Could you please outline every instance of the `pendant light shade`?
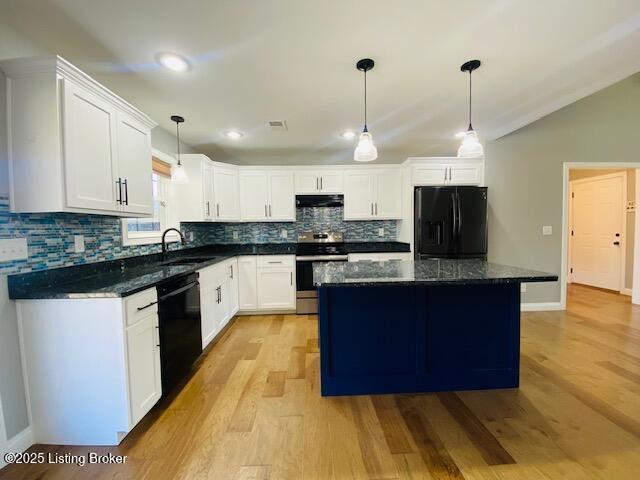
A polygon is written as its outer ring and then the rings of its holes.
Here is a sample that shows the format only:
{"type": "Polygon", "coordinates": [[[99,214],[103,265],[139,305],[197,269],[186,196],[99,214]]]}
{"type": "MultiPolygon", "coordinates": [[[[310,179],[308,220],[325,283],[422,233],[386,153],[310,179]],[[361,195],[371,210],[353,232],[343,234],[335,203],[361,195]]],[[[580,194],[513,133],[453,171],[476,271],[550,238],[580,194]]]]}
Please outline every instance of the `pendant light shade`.
{"type": "Polygon", "coordinates": [[[176,123],[177,150],[177,164],[173,166],[172,171],[171,180],[176,183],[183,184],[188,183],[188,177],[184,168],[181,163],[180,152],[180,143],[179,124],[185,121],[183,117],[176,115],[174,115],[169,118],[176,123]]]}
{"type": "Polygon", "coordinates": [[[480,142],[477,134],[473,128],[472,123],[472,72],[481,66],[481,62],[478,60],[471,60],[461,65],[461,72],[469,72],[469,124],[468,129],[465,133],[461,144],[458,150],[457,156],[463,158],[479,157],[484,155],[484,150],[482,145],[480,142]]]}
{"type": "Polygon", "coordinates": [[[360,135],[357,147],[354,152],[354,160],[360,162],[367,162],[375,160],[378,156],[377,149],[374,145],[372,137],[367,128],[367,89],[366,76],[367,72],[373,68],[375,64],[373,60],[368,58],[359,60],[356,65],[358,70],[364,72],[364,126],[363,131],[360,135]]]}

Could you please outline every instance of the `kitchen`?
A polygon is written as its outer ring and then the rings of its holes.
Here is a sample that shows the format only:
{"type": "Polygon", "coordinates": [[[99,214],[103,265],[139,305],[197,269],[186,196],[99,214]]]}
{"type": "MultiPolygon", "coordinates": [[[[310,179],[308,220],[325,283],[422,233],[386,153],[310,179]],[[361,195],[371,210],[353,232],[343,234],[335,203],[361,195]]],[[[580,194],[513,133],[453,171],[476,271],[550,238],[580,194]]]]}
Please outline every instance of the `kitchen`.
{"type": "MultiPolygon", "coordinates": [[[[503,117],[521,88],[515,81],[507,92],[497,72],[514,58],[467,46],[445,61],[447,77],[437,87],[447,102],[441,107],[429,96],[418,99],[414,78],[429,79],[427,72],[390,57],[383,47],[345,51],[338,60],[298,58],[290,67],[332,66],[325,85],[313,77],[308,88],[318,96],[309,100],[304,75],[266,85],[266,57],[240,49],[229,56],[222,89],[213,58],[173,47],[134,48],[147,64],[127,64],[127,75],[117,67],[89,62],[91,46],[119,40],[91,38],[84,53],[52,30],[36,36],[37,23],[25,7],[10,1],[0,58],[3,122],[0,215],[3,363],[0,385],[0,447],[5,458],[0,478],[62,475],[59,465],[19,465],[22,451],[89,458],[97,453],[128,459],[103,471],[109,476],[171,478],[409,478],[418,475],[472,479],[501,474],[513,479],[528,473],[557,479],[565,464],[578,478],[633,477],[636,410],[632,403],[635,349],[631,323],[636,306],[625,296],[565,283],[559,242],[561,191],[533,197],[525,185],[546,188],[541,172],[506,148],[515,138],[536,158],[540,142],[527,143],[527,135],[545,122],[513,110],[507,122],[503,117]],[[603,466],[591,452],[597,431],[612,443],[611,462],[603,466]],[[580,412],[586,427],[582,445],[570,428],[572,412],[580,412]],[[416,97],[409,114],[393,111],[416,97]],[[389,87],[405,83],[408,97],[389,87]],[[422,128],[433,138],[417,139],[422,128]],[[232,95],[231,83],[246,97],[232,95]],[[592,394],[586,386],[601,381],[592,394]],[[433,110],[434,120],[419,112],[433,110]],[[322,107],[331,104],[330,120],[322,107]]],[[[598,98],[616,88],[634,92],[638,68],[626,66],[614,78],[576,98],[545,107],[558,123],[576,105],[589,101],[594,112],[581,116],[598,123],[608,112],[598,98]]],[[[63,1],[43,7],[57,25],[82,38],[69,19],[93,24],[95,14],[114,15],[93,1],[81,7],[63,1]]],[[[319,6],[307,7],[348,39],[338,21],[319,6]]],[[[559,157],[552,170],[561,173],[563,162],[585,160],[572,153],[559,157]]],[[[604,18],[593,24],[592,37],[617,23],[604,18]]],[[[91,475],[97,467],[76,464],[67,474],[91,475]]],[[[636,47],[618,45],[617,65],[636,47]]],[[[611,61],[610,50],[593,53],[593,62],[611,61]]],[[[560,98],[553,81],[538,88],[560,98]]],[[[538,12],[529,4],[504,15],[538,12]]],[[[622,18],[634,9],[619,5],[614,13],[622,18]]],[[[251,22],[267,14],[262,7],[254,7],[251,22]]],[[[312,41],[290,24],[282,30],[312,41]]],[[[183,14],[197,24],[197,7],[183,14]]],[[[596,19],[601,12],[594,4],[587,14],[596,19]]],[[[453,10],[430,5],[440,16],[453,10]]],[[[610,161],[635,163],[623,155],[610,161]]]]}

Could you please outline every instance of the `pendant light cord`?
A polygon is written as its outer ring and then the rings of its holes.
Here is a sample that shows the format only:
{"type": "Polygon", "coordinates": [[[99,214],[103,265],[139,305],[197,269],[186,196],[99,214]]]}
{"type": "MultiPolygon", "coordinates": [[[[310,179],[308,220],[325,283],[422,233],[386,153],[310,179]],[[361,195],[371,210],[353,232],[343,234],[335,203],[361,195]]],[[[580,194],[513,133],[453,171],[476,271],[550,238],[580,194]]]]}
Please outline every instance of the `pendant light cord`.
{"type": "Polygon", "coordinates": [[[368,131],[367,126],[367,71],[365,68],[364,73],[364,132],[368,131]]]}
{"type": "Polygon", "coordinates": [[[179,122],[176,122],[177,138],[177,152],[178,162],[178,166],[181,166],[180,151],[180,141],[179,126],[179,122]]]}
{"type": "Polygon", "coordinates": [[[469,73],[469,124],[468,131],[469,131],[473,130],[472,123],[472,70],[470,70],[469,73]]]}

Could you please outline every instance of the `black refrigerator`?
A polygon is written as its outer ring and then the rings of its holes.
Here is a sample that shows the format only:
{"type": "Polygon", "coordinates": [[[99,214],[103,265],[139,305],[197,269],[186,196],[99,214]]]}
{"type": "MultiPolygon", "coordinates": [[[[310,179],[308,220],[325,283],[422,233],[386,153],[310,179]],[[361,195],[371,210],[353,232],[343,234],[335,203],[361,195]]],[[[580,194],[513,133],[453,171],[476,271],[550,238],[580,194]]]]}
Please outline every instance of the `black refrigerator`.
{"type": "Polygon", "coordinates": [[[415,217],[414,224],[415,246],[415,259],[438,258],[479,258],[486,259],[487,251],[487,188],[472,186],[443,186],[441,187],[416,187],[414,194],[415,217]]]}

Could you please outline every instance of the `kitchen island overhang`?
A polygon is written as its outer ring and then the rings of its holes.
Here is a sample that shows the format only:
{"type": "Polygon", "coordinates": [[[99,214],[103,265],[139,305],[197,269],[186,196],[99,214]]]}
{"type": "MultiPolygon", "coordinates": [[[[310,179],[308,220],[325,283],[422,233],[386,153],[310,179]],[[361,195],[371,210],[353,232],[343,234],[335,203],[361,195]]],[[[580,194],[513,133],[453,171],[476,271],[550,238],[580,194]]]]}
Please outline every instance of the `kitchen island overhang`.
{"type": "Polygon", "coordinates": [[[314,264],[314,282],[319,291],[319,335],[321,370],[321,392],[323,396],[343,395],[401,393],[506,388],[519,386],[520,322],[520,283],[558,281],[556,275],[489,263],[479,260],[434,259],[418,261],[363,262],[314,264]]]}

